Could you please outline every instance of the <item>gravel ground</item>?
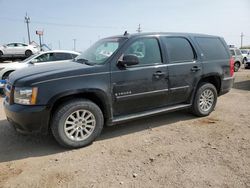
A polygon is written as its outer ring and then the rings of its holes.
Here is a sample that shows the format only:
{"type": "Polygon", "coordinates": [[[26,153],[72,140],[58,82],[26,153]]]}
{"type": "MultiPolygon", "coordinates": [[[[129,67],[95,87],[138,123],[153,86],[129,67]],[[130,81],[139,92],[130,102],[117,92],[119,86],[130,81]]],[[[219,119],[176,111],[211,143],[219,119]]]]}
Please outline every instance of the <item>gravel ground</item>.
{"type": "Polygon", "coordinates": [[[166,114],[143,119],[113,127],[105,128],[100,138],[88,147],[76,150],[66,150],[60,147],[52,137],[38,136],[23,136],[15,132],[8,124],[5,118],[2,106],[0,106],[0,187],[54,187],[72,187],[76,188],[85,187],[196,187],[250,187],[250,79],[250,70],[242,70],[236,74],[236,82],[234,88],[229,93],[219,98],[216,109],[209,117],[197,118],[184,111],[166,114]]]}

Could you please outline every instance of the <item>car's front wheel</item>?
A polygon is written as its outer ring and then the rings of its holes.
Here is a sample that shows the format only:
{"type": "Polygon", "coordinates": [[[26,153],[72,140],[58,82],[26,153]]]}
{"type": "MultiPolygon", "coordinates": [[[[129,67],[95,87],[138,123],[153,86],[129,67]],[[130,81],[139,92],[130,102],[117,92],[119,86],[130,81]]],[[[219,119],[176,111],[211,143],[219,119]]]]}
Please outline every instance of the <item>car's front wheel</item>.
{"type": "Polygon", "coordinates": [[[88,100],[79,99],[75,99],[67,102],[60,106],[56,111],[53,116],[51,127],[52,132],[57,142],[63,146],[70,148],[79,148],[88,145],[94,141],[98,137],[102,130],[104,122],[103,118],[103,114],[99,107],[94,103],[88,100]]]}
{"type": "Polygon", "coordinates": [[[206,116],[210,114],[214,109],[217,101],[217,91],[214,85],[210,83],[201,83],[199,86],[194,98],[192,109],[193,114],[194,114],[200,117],[206,116]]]}

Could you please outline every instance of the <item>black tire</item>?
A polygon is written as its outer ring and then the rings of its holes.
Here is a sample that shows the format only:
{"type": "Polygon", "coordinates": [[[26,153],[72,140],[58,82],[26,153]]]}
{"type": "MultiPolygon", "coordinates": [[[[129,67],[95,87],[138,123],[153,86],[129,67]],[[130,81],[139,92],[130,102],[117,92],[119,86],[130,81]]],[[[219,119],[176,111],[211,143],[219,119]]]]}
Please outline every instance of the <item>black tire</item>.
{"type": "Polygon", "coordinates": [[[25,56],[28,57],[29,57],[33,54],[31,50],[26,50],[25,52],[25,56]]]}
{"type": "Polygon", "coordinates": [[[3,52],[1,50],[0,53],[0,59],[3,55],[3,52]]]}
{"type": "Polygon", "coordinates": [[[217,101],[217,91],[214,85],[209,83],[201,83],[198,88],[196,92],[192,106],[192,110],[191,108],[193,114],[200,117],[208,116],[214,109],[217,101]],[[201,96],[205,91],[211,91],[213,95],[213,103],[212,101],[211,106],[208,110],[204,111],[201,106],[200,104],[201,96]]]}
{"type": "Polygon", "coordinates": [[[238,71],[240,68],[240,63],[238,62],[237,61],[234,65],[234,72],[238,72],[238,71]]]}
{"type": "MultiPolygon", "coordinates": [[[[103,128],[104,121],[103,114],[99,107],[94,103],[88,100],[82,99],[75,99],[67,102],[61,105],[55,112],[52,119],[51,126],[52,133],[57,142],[61,145],[68,148],[78,148],[86,146],[92,143],[100,134],[103,128]],[[72,140],[68,135],[67,137],[67,131],[65,127],[65,123],[72,114],[73,113],[77,112],[79,110],[86,110],[86,111],[91,113],[95,119],[95,126],[92,130],[92,132],[86,139],[79,141],[72,140]]],[[[78,133],[74,134],[78,137],[79,133],[77,128],[73,128],[75,129],[71,132],[75,131],[78,133]]],[[[73,127],[79,126],[74,124],[73,127]]]]}

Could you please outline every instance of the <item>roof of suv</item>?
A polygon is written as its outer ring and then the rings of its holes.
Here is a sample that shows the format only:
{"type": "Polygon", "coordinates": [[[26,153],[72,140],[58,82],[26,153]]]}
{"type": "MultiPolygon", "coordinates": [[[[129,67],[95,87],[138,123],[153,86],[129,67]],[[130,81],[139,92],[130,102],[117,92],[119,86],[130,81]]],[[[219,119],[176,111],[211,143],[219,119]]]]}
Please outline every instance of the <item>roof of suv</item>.
{"type": "Polygon", "coordinates": [[[205,37],[221,37],[219,36],[210,35],[206,34],[190,33],[173,32],[146,32],[144,33],[138,33],[128,34],[130,33],[123,35],[118,35],[110,37],[106,37],[109,38],[119,37],[124,38],[130,38],[140,36],[155,35],[155,36],[160,35],[178,36],[188,36],[205,37]]]}

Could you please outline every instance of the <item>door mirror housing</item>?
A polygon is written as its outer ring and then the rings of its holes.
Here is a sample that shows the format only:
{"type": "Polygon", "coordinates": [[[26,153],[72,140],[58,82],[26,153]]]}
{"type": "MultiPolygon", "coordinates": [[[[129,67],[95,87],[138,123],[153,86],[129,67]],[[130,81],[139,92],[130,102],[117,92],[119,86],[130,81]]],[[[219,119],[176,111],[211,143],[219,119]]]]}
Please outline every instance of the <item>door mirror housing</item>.
{"type": "Polygon", "coordinates": [[[33,64],[38,62],[38,60],[36,59],[32,59],[30,62],[30,64],[33,64]]]}
{"type": "Polygon", "coordinates": [[[126,55],[124,55],[122,59],[122,60],[119,61],[118,64],[119,65],[123,67],[125,67],[139,64],[139,59],[136,55],[130,54],[126,55]]]}

